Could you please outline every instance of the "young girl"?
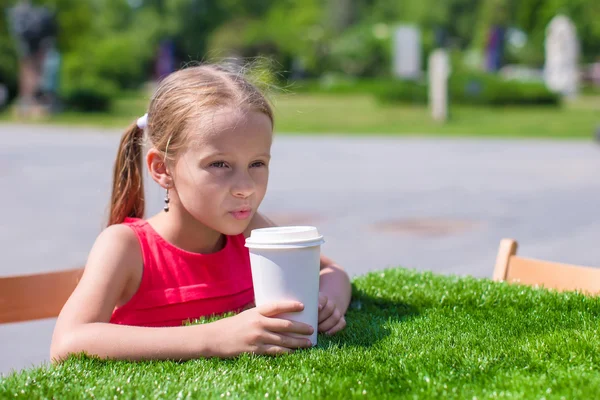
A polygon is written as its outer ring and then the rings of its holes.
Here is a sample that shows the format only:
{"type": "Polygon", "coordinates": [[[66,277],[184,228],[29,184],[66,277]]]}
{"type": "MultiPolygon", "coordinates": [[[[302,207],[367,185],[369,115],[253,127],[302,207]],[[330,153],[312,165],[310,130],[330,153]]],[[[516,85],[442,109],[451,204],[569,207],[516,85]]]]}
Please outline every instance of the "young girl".
{"type": "MultiPolygon", "coordinates": [[[[278,354],[310,346],[309,340],[294,334],[310,335],[313,330],[309,325],[277,318],[281,313],[302,311],[303,304],[289,301],[255,307],[248,249],[243,246],[252,229],[273,226],[271,221],[257,211],[267,189],[273,128],[273,114],[268,102],[257,89],[240,75],[218,66],[204,65],[180,70],[166,77],[157,89],[150,103],[148,113],[129,128],[122,137],[115,165],[109,225],[98,237],[90,253],[82,279],[60,313],[51,344],[51,359],[58,361],[78,352],[110,359],[187,359],[203,357],[233,357],[241,353],[278,354]],[[165,189],[165,209],[145,221],[142,176],[144,163],[154,181],[165,189]],[[183,326],[183,321],[230,311],[240,312],[234,316],[206,324],[183,326]],[[142,155],[142,140],[145,133],[150,145],[147,154],[142,155]]],[[[350,300],[351,289],[347,274],[329,258],[322,256],[321,263],[318,331],[333,335],[345,327],[344,315],[350,300]]]]}

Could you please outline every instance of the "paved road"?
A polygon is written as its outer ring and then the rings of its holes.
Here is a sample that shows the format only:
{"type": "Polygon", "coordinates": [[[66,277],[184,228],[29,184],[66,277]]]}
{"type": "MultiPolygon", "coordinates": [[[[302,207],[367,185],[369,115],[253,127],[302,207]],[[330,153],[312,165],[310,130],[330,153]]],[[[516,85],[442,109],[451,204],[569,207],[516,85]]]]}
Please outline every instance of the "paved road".
{"type": "MultiPolygon", "coordinates": [[[[600,265],[600,148],[592,143],[578,142],[426,139],[414,138],[358,138],[278,136],[275,140],[270,188],[261,210],[283,224],[315,224],[327,239],[322,251],[337,260],[353,275],[397,265],[448,274],[468,274],[480,277],[491,277],[499,239],[514,236],[521,242],[521,251],[528,256],[589,265],[600,265]]],[[[0,276],[81,266],[104,221],[109,194],[112,165],[120,133],[107,130],[13,125],[0,125],[0,183],[4,189],[0,207],[5,212],[0,227],[0,276]]],[[[0,373],[46,361],[54,320],[0,326],[0,373]]],[[[147,191],[150,212],[161,210],[163,193],[149,183],[147,191]]]]}

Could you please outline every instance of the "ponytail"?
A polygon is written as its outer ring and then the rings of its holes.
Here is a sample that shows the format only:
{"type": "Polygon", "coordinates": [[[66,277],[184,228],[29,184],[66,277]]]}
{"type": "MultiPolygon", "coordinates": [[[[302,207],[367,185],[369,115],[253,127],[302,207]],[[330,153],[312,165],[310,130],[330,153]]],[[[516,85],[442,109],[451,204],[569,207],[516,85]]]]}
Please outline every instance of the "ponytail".
{"type": "Polygon", "coordinates": [[[144,195],[142,165],[142,143],[143,130],[134,122],[123,135],[121,139],[114,167],[113,178],[113,186],[110,207],[110,214],[108,222],[108,226],[121,223],[128,217],[138,218],[142,218],[144,214],[144,195]]]}

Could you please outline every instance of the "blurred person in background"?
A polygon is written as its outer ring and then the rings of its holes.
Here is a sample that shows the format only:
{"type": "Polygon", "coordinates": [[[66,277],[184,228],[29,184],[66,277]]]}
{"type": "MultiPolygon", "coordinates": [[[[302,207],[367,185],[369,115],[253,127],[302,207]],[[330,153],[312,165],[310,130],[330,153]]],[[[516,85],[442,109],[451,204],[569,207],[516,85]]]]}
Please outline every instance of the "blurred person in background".
{"type": "Polygon", "coordinates": [[[58,111],[60,106],[58,94],[61,59],[61,56],[57,48],[55,37],[43,39],[42,50],[44,53],[40,82],[35,97],[47,111],[52,112],[58,111]]]}
{"type": "Polygon", "coordinates": [[[18,98],[16,110],[18,116],[28,117],[40,112],[41,103],[37,99],[42,81],[46,51],[50,49],[48,40],[55,37],[57,32],[55,17],[47,7],[32,5],[30,0],[21,0],[13,7],[8,9],[8,21],[9,29],[16,43],[19,61],[19,81],[18,98]]]}

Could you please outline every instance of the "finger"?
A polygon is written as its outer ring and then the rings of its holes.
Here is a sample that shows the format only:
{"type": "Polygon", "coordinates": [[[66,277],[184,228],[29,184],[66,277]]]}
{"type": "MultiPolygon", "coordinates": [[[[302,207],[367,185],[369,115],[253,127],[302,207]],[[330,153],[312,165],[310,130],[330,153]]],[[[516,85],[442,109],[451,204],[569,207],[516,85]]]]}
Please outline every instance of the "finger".
{"type": "Polygon", "coordinates": [[[296,337],[280,334],[271,333],[267,335],[263,338],[263,343],[266,345],[275,345],[286,348],[290,349],[294,349],[311,347],[312,344],[309,338],[303,337],[296,337]]]}
{"type": "Polygon", "coordinates": [[[321,310],[328,301],[328,297],[327,296],[322,294],[319,291],[319,310],[321,310]]]}
{"type": "Polygon", "coordinates": [[[279,314],[291,312],[298,312],[304,310],[304,305],[296,301],[280,301],[282,302],[269,303],[261,306],[257,308],[258,312],[264,316],[269,317],[275,316],[279,314]]]}
{"type": "Polygon", "coordinates": [[[346,327],[346,322],[344,317],[342,317],[338,323],[334,327],[324,333],[326,333],[326,335],[332,335],[342,330],[346,327]]]}
{"type": "Polygon", "coordinates": [[[284,319],[271,318],[267,318],[264,324],[265,328],[272,332],[283,332],[300,334],[305,335],[311,335],[314,331],[312,326],[301,322],[288,320],[284,319]]]}
{"type": "Polygon", "coordinates": [[[332,301],[328,301],[324,308],[320,311],[318,315],[319,323],[320,323],[326,320],[331,317],[336,309],[335,305],[332,301]]]}
{"type": "Polygon", "coordinates": [[[265,345],[260,349],[261,350],[257,353],[262,354],[274,356],[292,353],[294,351],[291,349],[274,345],[265,345]]]}
{"type": "Polygon", "coordinates": [[[336,325],[337,325],[340,320],[342,316],[338,309],[336,308],[331,316],[327,319],[321,323],[319,325],[319,331],[324,332],[328,331],[336,325]]]}

